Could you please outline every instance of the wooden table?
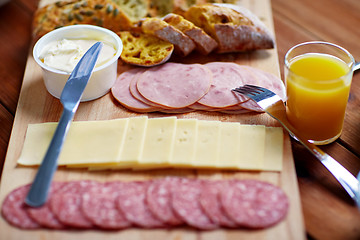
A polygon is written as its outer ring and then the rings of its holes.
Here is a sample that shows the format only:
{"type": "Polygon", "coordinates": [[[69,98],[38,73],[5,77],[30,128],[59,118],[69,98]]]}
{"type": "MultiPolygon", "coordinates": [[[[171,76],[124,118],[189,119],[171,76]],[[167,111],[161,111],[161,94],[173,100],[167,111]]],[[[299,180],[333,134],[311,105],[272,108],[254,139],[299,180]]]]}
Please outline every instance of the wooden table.
{"type": "MultiPolygon", "coordinates": [[[[280,0],[272,0],[272,6],[280,66],[283,66],[283,59],[286,52],[290,47],[298,43],[311,40],[322,40],[332,42],[341,45],[350,51],[356,59],[360,59],[360,49],[358,45],[360,37],[360,29],[357,25],[360,21],[360,2],[356,0],[305,0],[301,1],[291,0],[284,1],[280,0]]],[[[301,146],[292,141],[292,146],[296,167],[306,229],[309,239],[360,239],[360,214],[351,199],[337,182],[317,160],[313,157],[301,146]]],[[[13,0],[0,8],[0,77],[1,81],[0,94],[0,167],[2,168],[6,153],[24,73],[25,66],[31,43],[31,27],[32,15],[37,7],[37,0],[13,0]]],[[[352,86],[345,122],[344,130],[341,138],[334,143],[320,148],[327,152],[335,158],[355,175],[360,171],[360,73],[355,73],[352,86]]]]}

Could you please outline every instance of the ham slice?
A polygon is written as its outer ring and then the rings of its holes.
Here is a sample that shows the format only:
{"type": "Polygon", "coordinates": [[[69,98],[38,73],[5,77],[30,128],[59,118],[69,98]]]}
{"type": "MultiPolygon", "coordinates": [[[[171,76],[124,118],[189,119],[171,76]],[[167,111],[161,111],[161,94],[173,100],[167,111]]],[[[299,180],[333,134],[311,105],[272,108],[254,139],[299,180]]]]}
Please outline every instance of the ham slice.
{"type": "Polygon", "coordinates": [[[184,108],[194,103],[204,96],[209,90],[212,80],[212,73],[205,66],[198,64],[189,64],[167,63],[163,65],[149,69],[139,76],[137,83],[137,88],[141,95],[151,102],[170,108],[184,108]]]}

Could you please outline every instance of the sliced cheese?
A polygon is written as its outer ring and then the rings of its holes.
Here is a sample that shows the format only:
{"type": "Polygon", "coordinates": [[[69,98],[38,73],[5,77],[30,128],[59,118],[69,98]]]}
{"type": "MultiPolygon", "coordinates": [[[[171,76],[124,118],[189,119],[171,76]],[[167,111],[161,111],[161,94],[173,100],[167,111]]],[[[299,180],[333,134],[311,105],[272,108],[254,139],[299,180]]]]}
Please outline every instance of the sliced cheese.
{"type": "Polygon", "coordinates": [[[220,125],[221,122],[217,121],[203,121],[198,121],[198,134],[196,142],[196,146],[195,159],[189,163],[190,165],[196,167],[212,168],[217,167],[219,158],[219,147],[220,125]]]}
{"type": "Polygon", "coordinates": [[[220,158],[218,163],[218,167],[223,168],[227,168],[234,169],[239,167],[239,158],[241,155],[240,146],[241,142],[240,135],[240,129],[241,127],[239,123],[231,122],[223,122],[220,127],[220,145],[219,154],[220,158]]]}
{"type": "Polygon", "coordinates": [[[240,142],[239,146],[240,150],[240,154],[238,160],[238,169],[249,170],[261,170],[263,167],[263,163],[265,147],[265,126],[261,125],[241,125],[240,130],[240,142]]]}
{"type": "Polygon", "coordinates": [[[263,166],[263,170],[272,171],[280,171],[282,170],[283,156],[283,148],[284,140],[283,129],[278,127],[267,127],[266,130],[265,144],[264,159],[263,166]]]}
{"type": "Polygon", "coordinates": [[[163,118],[153,118],[148,120],[147,127],[145,133],[145,138],[141,157],[137,163],[137,166],[134,166],[133,169],[154,168],[154,167],[158,168],[167,167],[169,166],[170,159],[172,156],[176,126],[177,117],[167,117],[163,118]]]}
{"type": "Polygon", "coordinates": [[[196,144],[198,123],[197,119],[179,119],[176,123],[176,129],[172,157],[170,160],[170,165],[176,167],[188,167],[190,162],[193,162],[195,157],[196,144]]]}
{"type": "MultiPolygon", "coordinates": [[[[101,121],[89,121],[73,122],[71,125],[58,160],[58,165],[70,165],[93,164],[109,164],[117,162],[120,156],[128,121],[127,117],[126,119],[121,119],[101,121]]],[[[20,157],[18,163],[22,165],[39,165],[42,161],[55,131],[57,123],[46,123],[44,124],[30,124],[27,131],[23,149],[20,157]]]]}

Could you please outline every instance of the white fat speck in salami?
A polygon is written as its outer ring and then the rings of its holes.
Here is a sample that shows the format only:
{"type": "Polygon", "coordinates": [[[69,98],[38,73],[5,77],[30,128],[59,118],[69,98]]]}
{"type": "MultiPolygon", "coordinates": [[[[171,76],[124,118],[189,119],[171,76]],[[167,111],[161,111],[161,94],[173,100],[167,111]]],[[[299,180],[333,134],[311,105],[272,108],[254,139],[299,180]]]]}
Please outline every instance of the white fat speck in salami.
{"type": "Polygon", "coordinates": [[[208,92],[212,81],[212,74],[207,67],[199,64],[166,63],[166,64],[146,70],[138,79],[137,84],[137,88],[141,95],[150,101],[163,106],[173,108],[181,108],[186,107],[196,102],[208,92]]]}
{"type": "Polygon", "coordinates": [[[40,207],[30,207],[26,208],[26,210],[30,217],[42,226],[45,227],[53,229],[61,229],[65,228],[65,225],[60,222],[51,210],[49,206],[49,204],[50,200],[54,193],[55,193],[63,187],[65,183],[59,182],[54,182],[51,184],[51,188],[49,194],[49,199],[45,204],[40,207]]]}
{"type": "Polygon", "coordinates": [[[167,177],[169,178],[155,180],[150,184],[147,190],[147,194],[146,198],[147,204],[151,212],[158,218],[162,221],[168,224],[173,226],[175,225],[179,225],[184,223],[179,217],[175,215],[171,203],[171,194],[173,190],[178,187],[176,186],[180,183],[181,179],[179,178],[167,177]]]}
{"type": "Polygon", "coordinates": [[[82,199],[81,208],[84,215],[95,225],[101,228],[106,229],[120,229],[130,227],[131,223],[126,219],[123,213],[119,211],[116,205],[116,200],[120,192],[126,183],[124,182],[115,181],[99,185],[93,185],[82,195],[82,199]]]}
{"type": "Polygon", "coordinates": [[[90,186],[95,185],[100,183],[93,181],[84,181],[78,181],[70,182],[62,187],[61,189],[54,193],[49,202],[50,209],[55,215],[59,221],[65,225],[70,227],[83,228],[89,228],[93,227],[92,222],[85,217],[81,209],[81,204],[82,196],[90,186]]]}
{"type": "Polygon", "coordinates": [[[269,183],[253,180],[240,180],[238,181],[234,181],[230,183],[228,188],[222,190],[220,194],[221,203],[227,215],[240,226],[248,228],[263,228],[271,226],[279,222],[286,216],[288,209],[288,199],[285,193],[279,188],[269,183]]]}
{"type": "Polygon", "coordinates": [[[148,228],[165,227],[166,224],[154,216],[147,206],[146,201],[146,191],[148,186],[150,182],[144,182],[132,182],[125,185],[119,193],[119,197],[117,198],[116,203],[118,208],[124,215],[128,221],[137,226],[148,228]]]}
{"type": "Polygon", "coordinates": [[[227,62],[212,62],[204,65],[209,68],[213,74],[213,82],[207,94],[197,102],[203,105],[212,107],[217,108],[222,108],[232,106],[237,104],[241,101],[235,96],[231,90],[245,84],[246,78],[244,71],[241,71],[238,64],[227,62]]]}
{"type": "Polygon", "coordinates": [[[182,181],[178,186],[172,193],[172,206],[177,215],[185,222],[189,225],[196,228],[206,230],[217,229],[218,225],[210,220],[203,210],[200,204],[199,199],[201,191],[202,186],[202,182],[198,180],[189,180],[185,181],[182,181]]]}
{"type": "Polygon", "coordinates": [[[26,185],[18,188],[9,193],[3,202],[1,212],[4,218],[11,224],[17,227],[24,229],[36,229],[42,227],[28,215],[26,209],[27,207],[24,202],[31,185],[26,185]]]}
{"type": "Polygon", "coordinates": [[[111,89],[111,92],[114,98],[121,104],[127,108],[128,108],[134,111],[141,112],[149,112],[157,110],[154,107],[147,104],[141,101],[140,101],[133,96],[130,91],[130,84],[132,80],[132,79],[136,78],[137,75],[141,74],[144,70],[140,68],[136,68],[132,69],[122,73],[117,79],[114,85],[111,89]]]}
{"type": "Polygon", "coordinates": [[[204,211],[210,219],[213,222],[225,227],[234,228],[238,225],[228,217],[225,213],[220,201],[220,193],[222,189],[227,189],[229,182],[227,181],[217,180],[219,181],[207,181],[203,184],[200,196],[200,204],[204,211]]]}

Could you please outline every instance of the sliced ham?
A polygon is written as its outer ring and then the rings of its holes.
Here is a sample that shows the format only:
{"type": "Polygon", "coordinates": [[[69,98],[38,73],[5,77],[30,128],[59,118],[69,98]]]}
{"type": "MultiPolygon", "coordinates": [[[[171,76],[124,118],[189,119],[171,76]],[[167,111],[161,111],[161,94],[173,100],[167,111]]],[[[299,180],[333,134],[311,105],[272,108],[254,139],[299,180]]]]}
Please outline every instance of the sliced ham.
{"type": "Polygon", "coordinates": [[[149,69],[140,76],[137,82],[137,88],[141,95],[150,101],[163,106],[173,108],[184,108],[194,103],[204,96],[209,90],[212,80],[212,73],[205,66],[198,64],[189,64],[167,63],[163,65],[149,69]]]}

